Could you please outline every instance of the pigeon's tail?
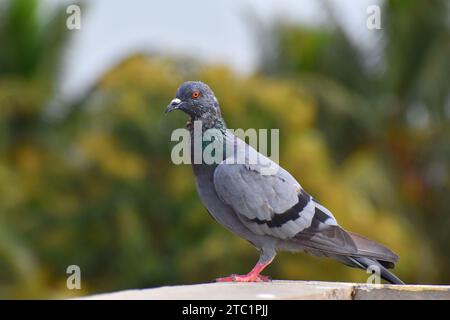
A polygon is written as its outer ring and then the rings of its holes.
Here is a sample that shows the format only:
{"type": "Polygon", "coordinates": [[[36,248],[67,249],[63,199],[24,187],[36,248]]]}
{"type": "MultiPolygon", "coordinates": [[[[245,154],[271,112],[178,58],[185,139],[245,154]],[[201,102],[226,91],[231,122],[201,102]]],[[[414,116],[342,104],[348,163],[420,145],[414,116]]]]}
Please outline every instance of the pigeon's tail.
{"type": "Polygon", "coordinates": [[[336,256],[337,259],[348,266],[360,268],[379,275],[383,279],[393,284],[404,284],[400,279],[388,270],[388,268],[393,268],[398,259],[397,255],[389,249],[375,242],[353,233],[347,231],[357,248],[357,255],[350,255],[336,256]]]}
{"type": "Polygon", "coordinates": [[[383,264],[376,260],[364,257],[357,257],[347,256],[346,259],[354,265],[352,266],[358,267],[364,269],[373,274],[377,274],[383,279],[393,284],[403,284],[405,283],[387,269],[383,264]]]}
{"type": "Polygon", "coordinates": [[[400,258],[395,253],[386,247],[378,243],[361,236],[352,232],[346,231],[346,232],[351,238],[355,245],[357,249],[357,256],[368,257],[376,260],[386,268],[393,268],[398,260],[400,258]]]}
{"type": "Polygon", "coordinates": [[[295,240],[306,251],[318,256],[327,256],[336,260],[348,266],[374,272],[379,272],[380,277],[393,284],[402,284],[403,282],[386,269],[393,268],[398,260],[398,256],[389,249],[382,245],[354,233],[345,230],[337,225],[327,225],[324,223],[319,224],[314,223],[308,228],[296,235],[295,240]]]}

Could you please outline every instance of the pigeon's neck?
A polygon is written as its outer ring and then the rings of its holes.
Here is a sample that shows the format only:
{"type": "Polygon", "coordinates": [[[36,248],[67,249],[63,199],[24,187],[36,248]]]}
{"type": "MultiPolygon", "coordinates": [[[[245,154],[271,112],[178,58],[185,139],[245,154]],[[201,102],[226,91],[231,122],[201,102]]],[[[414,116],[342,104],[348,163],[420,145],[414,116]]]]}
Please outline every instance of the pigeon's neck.
{"type": "Polygon", "coordinates": [[[191,135],[191,157],[194,165],[195,161],[195,157],[194,156],[195,152],[201,151],[202,157],[202,161],[201,166],[210,166],[215,167],[219,163],[224,160],[224,156],[226,155],[226,151],[227,129],[225,123],[221,117],[211,118],[203,118],[201,119],[195,119],[191,118],[187,125],[187,127],[191,135]],[[203,161],[207,155],[211,155],[215,161],[209,162],[203,161]],[[217,149],[215,149],[221,145],[223,149],[221,153],[217,155],[217,149]],[[200,146],[200,150],[196,149],[196,146],[200,146]],[[209,151],[207,149],[209,145],[209,151]]]}
{"type": "Polygon", "coordinates": [[[223,118],[219,117],[215,117],[207,115],[208,116],[204,116],[196,118],[191,118],[188,122],[186,126],[192,133],[194,129],[194,122],[198,121],[201,122],[201,126],[203,134],[206,130],[212,129],[216,129],[220,131],[225,135],[226,133],[227,128],[223,118]]]}

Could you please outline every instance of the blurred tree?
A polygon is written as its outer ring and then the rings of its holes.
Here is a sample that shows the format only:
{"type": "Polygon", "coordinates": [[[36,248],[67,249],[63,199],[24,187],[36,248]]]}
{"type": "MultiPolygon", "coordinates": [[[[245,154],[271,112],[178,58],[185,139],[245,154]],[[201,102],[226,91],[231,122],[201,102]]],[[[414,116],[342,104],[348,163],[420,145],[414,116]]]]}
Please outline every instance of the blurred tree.
{"type": "Polygon", "coordinates": [[[48,178],[47,169],[52,167],[54,155],[49,154],[48,147],[55,133],[47,124],[43,115],[46,104],[52,96],[56,85],[55,78],[60,67],[60,60],[66,37],[64,14],[63,10],[49,11],[43,16],[38,14],[39,2],[34,0],[18,0],[0,3],[0,187],[0,296],[8,297],[23,296],[37,296],[42,293],[49,294],[43,288],[48,266],[39,263],[40,257],[33,244],[36,239],[34,235],[45,233],[45,228],[37,231],[35,221],[41,221],[45,225],[45,216],[39,216],[45,202],[52,199],[46,197],[48,178]]]}
{"type": "MultiPolygon", "coordinates": [[[[270,46],[262,49],[261,69],[264,74],[280,77],[289,77],[300,86],[308,88],[319,102],[318,127],[326,139],[335,162],[341,165],[367,166],[366,161],[371,161],[380,171],[377,176],[384,177],[384,184],[365,175],[353,179],[356,186],[361,186],[377,207],[390,209],[402,215],[416,226],[414,231],[432,245],[436,261],[432,264],[436,271],[436,282],[448,282],[450,278],[450,237],[448,230],[450,219],[450,205],[446,196],[450,190],[450,71],[450,27],[448,20],[450,9],[448,1],[433,0],[429,1],[384,1],[382,16],[382,29],[371,31],[375,41],[368,51],[354,44],[334,16],[333,10],[329,10],[331,26],[316,28],[279,24],[272,31],[270,46]]],[[[430,264],[430,260],[424,259],[422,264],[430,264]]]]}

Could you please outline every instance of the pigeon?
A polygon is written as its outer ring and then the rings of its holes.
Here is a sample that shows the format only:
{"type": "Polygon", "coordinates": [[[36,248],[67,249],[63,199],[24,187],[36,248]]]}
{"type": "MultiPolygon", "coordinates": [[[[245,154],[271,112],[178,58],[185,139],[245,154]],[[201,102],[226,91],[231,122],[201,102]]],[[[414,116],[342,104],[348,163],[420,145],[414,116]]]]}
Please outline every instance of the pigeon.
{"type": "MultiPolygon", "coordinates": [[[[404,284],[401,280],[387,269],[394,267],[398,257],[394,252],[382,245],[351,232],[345,230],[339,225],[331,212],[303,189],[292,175],[269,158],[263,155],[242,140],[238,138],[228,129],[222,116],[218,100],[208,85],[199,81],[186,81],[177,89],[176,96],[166,108],[166,114],[175,110],[181,110],[189,116],[187,127],[190,133],[190,145],[192,166],[199,198],[210,214],[216,221],[236,235],[246,240],[259,250],[259,260],[251,271],[243,276],[235,274],[215,280],[219,282],[255,282],[270,281],[270,278],[260,273],[274,260],[277,251],[305,252],[316,256],[332,258],[348,266],[372,271],[377,270],[380,277],[393,284],[404,284]],[[212,130],[217,133],[211,141],[221,142],[224,146],[222,152],[216,152],[219,158],[215,162],[194,161],[195,123],[200,123],[202,133],[212,130]],[[268,167],[276,170],[266,170],[268,167]]],[[[208,144],[202,141],[201,147],[202,151],[208,144]]]]}

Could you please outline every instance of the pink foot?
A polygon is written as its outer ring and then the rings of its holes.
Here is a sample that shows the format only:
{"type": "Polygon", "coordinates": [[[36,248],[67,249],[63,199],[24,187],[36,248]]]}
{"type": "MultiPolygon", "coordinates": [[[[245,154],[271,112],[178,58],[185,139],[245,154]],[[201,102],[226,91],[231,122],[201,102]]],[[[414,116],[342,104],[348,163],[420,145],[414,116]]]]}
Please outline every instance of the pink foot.
{"type": "Polygon", "coordinates": [[[267,282],[271,281],[269,277],[263,275],[250,273],[246,275],[236,275],[234,274],[228,277],[218,278],[217,277],[216,282],[267,282]]]}

